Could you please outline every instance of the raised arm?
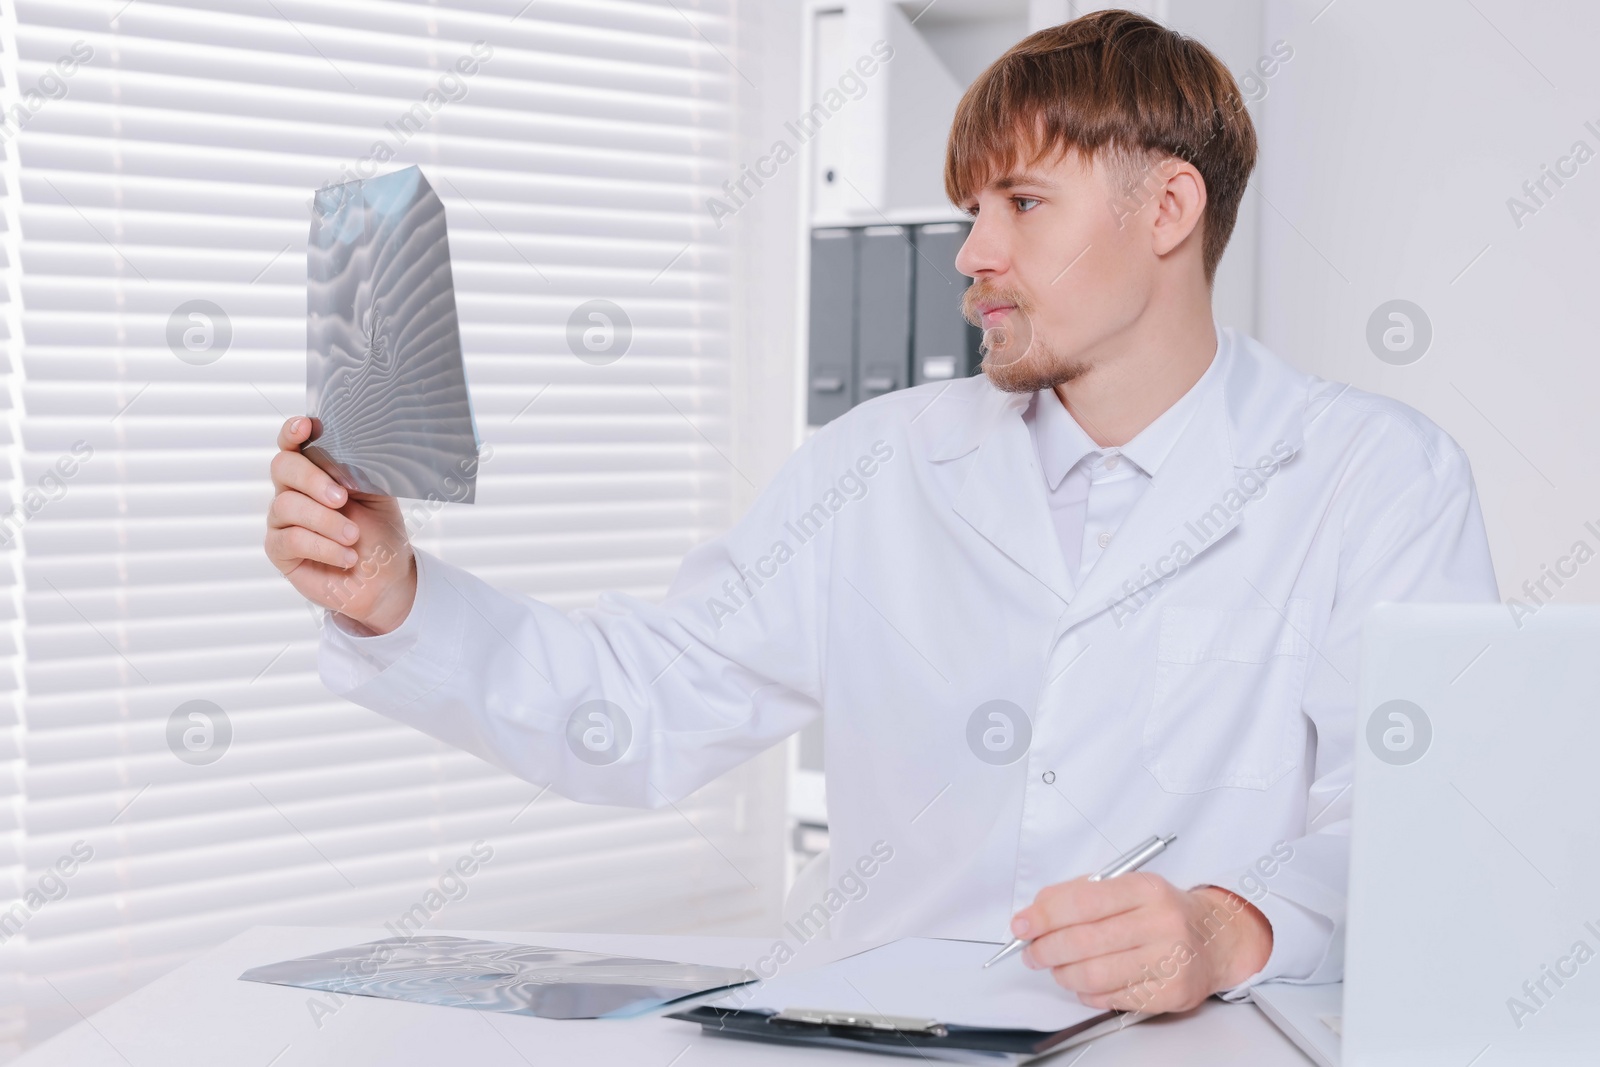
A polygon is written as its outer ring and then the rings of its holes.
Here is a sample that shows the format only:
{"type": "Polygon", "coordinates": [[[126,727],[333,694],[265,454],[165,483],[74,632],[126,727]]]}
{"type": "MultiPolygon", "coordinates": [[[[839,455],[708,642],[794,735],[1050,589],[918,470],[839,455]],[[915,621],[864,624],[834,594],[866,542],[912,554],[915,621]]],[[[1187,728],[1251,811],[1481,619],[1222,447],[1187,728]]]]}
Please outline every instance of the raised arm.
{"type": "MultiPolygon", "coordinates": [[[[769,553],[786,519],[810,506],[808,449],[801,449],[733,530],[689,553],[665,599],[659,604],[620,594],[605,594],[594,609],[568,613],[485,582],[463,569],[406,543],[397,503],[389,498],[351,500],[336,508],[327,476],[296,453],[284,452],[273,461],[279,493],[269,517],[268,554],[302,594],[333,611],[323,629],[318,666],[329,690],[477,755],[511,772],[581,801],[655,807],[675,800],[802,727],[819,710],[819,575],[832,546],[820,535],[779,563],[769,553]],[[347,519],[359,528],[353,540],[341,524],[347,519]]],[[[299,441],[288,426],[281,441],[292,449],[299,441]]]]}

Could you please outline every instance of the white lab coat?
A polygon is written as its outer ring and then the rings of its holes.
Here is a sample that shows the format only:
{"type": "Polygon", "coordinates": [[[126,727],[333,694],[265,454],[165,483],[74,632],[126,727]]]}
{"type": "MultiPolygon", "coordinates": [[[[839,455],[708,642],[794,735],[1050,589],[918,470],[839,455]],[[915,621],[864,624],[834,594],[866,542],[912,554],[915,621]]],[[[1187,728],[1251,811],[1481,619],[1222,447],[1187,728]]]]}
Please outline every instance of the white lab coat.
{"type": "Polygon", "coordinates": [[[662,603],[609,594],[592,610],[563,614],[419,551],[419,598],[401,629],[368,639],[325,625],[319,665],[329,689],[577,800],[654,807],[676,800],[823,714],[829,821],[832,936],[868,939],[912,934],[1003,940],[1012,914],[1045,886],[1092,871],[1149,834],[1177,832],[1178,842],[1146,868],[1182,887],[1216,883],[1250,898],[1273,922],[1275,950],[1262,974],[1327,982],[1341,977],[1358,633],[1365,610],[1379,600],[1479,601],[1498,597],[1468,460],[1446,433],[1404,404],[1298,373],[1251,339],[1220,330],[1222,377],[1078,591],[1068,577],[1022,412],[1029,397],[998,392],[982,376],[894,392],[861,405],[813,435],[730,531],[690,553],[662,603]],[[598,698],[622,710],[628,748],[614,763],[586,761],[568,726],[576,708],[598,698]],[[996,700],[1023,709],[1025,730],[977,711],[996,700]]]}

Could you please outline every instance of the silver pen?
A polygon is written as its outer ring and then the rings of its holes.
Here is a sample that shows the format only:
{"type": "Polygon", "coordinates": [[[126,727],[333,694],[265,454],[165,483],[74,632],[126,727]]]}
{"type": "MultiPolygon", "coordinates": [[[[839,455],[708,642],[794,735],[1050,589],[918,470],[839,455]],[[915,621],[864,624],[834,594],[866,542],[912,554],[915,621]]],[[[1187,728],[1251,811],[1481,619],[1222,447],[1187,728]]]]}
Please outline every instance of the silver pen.
{"type": "MultiPolygon", "coordinates": [[[[1121,856],[1097,873],[1089,877],[1089,881],[1096,882],[1119,876],[1138,869],[1166,849],[1177,838],[1176,833],[1165,836],[1153,836],[1121,856]]],[[[985,969],[1014,954],[1030,944],[1031,940],[1015,938],[983,965],[985,969]]]]}

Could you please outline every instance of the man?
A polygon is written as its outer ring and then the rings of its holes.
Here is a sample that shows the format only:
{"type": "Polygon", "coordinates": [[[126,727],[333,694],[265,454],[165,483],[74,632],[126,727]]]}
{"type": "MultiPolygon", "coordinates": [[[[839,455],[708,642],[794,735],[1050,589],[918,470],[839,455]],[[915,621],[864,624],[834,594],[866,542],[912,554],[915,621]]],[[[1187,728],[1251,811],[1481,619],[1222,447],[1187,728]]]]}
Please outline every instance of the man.
{"type": "Polygon", "coordinates": [[[1358,634],[1366,608],[1381,600],[1491,600],[1497,596],[1472,477],[1460,448],[1405,405],[1306,376],[1211,318],[1210,287],[1255,158],[1255,135],[1230,74],[1204,47],[1130,12],[1100,12],[1030,36],[997,61],[964,95],[949,138],[946,190],[975,220],[956,265],[973,279],[965,310],[985,327],[985,375],[888,394],[818,430],[730,532],[692,552],[660,605],[607,594],[593,610],[568,614],[497,589],[407,543],[395,500],[348,496],[298,452],[309,420],[291,420],[281,433],[266,551],[297,589],[335,613],[321,644],[321,674],[330,689],[581,801],[664,806],[825,712],[832,883],[870,856],[871,891],[831,915],[835,936],[1032,937],[1023,959],[1093,1006],[1183,1011],[1216,992],[1235,998],[1258,980],[1332,981],[1340,977],[1358,634]],[[1093,884],[1082,877],[1150,834],[1176,832],[1179,841],[1142,872],[1093,884]]]}

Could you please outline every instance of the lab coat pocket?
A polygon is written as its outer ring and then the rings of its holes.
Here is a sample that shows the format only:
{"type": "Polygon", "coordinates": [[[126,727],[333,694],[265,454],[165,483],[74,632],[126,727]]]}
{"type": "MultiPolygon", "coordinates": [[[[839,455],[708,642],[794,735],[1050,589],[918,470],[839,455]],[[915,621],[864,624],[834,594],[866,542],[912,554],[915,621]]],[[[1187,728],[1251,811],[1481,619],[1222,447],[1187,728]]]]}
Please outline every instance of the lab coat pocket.
{"type": "Polygon", "coordinates": [[[1168,606],[1161,613],[1151,705],[1142,736],[1142,762],[1164,790],[1189,794],[1221,786],[1266,789],[1302,762],[1305,736],[1300,707],[1309,656],[1310,600],[1290,599],[1281,614],[1276,608],[1220,609],[1168,606]]]}

